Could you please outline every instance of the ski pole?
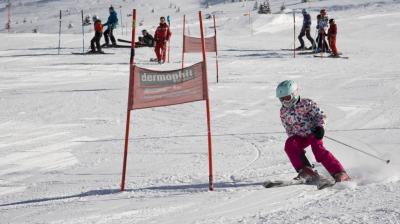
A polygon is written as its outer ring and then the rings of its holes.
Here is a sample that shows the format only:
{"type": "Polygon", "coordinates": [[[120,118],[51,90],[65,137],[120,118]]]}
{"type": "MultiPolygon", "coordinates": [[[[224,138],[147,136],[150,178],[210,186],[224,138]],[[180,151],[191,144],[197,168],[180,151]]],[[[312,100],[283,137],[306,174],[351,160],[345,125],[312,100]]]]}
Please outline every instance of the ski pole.
{"type": "Polygon", "coordinates": [[[381,161],[386,162],[384,163],[389,164],[390,162],[390,160],[386,160],[372,154],[364,151],[360,149],[354,147],[345,143],[332,138],[327,136],[325,136],[325,138],[329,139],[337,143],[341,144],[357,151],[374,158],[381,161]]]}

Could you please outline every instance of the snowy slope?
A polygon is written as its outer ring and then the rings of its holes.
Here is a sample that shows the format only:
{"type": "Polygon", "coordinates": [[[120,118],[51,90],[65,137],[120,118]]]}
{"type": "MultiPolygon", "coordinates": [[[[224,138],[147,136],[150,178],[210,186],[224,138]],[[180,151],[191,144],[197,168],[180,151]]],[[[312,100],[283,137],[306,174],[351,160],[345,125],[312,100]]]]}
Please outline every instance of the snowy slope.
{"type": "MultiPolygon", "coordinates": [[[[16,1],[12,21],[35,20],[32,24],[14,24],[11,34],[1,29],[0,57],[0,223],[400,223],[400,165],[399,146],[400,122],[399,45],[396,39],[400,33],[400,1],[388,0],[342,0],[318,1],[302,4],[294,0],[286,1],[286,13],[277,13],[283,1],[271,1],[273,15],[259,15],[252,11],[254,2],[209,1],[212,7],[205,9],[204,1],[182,0],[168,1],[143,0],[127,1],[27,1],[16,1]],[[215,191],[208,191],[207,134],[204,102],[134,111],[132,117],[126,192],[119,192],[122,165],[128,84],[129,49],[106,49],[111,55],[78,56],[70,52],[82,52],[80,10],[106,18],[108,7],[111,3],[123,12],[123,21],[115,35],[129,40],[130,32],[121,33],[121,28],[127,29],[130,19],[127,15],[135,6],[138,11],[138,21],[143,20],[143,28],[153,31],[160,15],[172,15],[172,34],[171,63],[159,66],[149,63],[148,59],[153,56],[151,49],[138,49],[136,59],[139,65],[159,69],[176,68],[180,66],[183,13],[188,16],[188,33],[199,36],[197,10],[217,15],[220,75],[220,83],[215,83],[215,63],[213,54],[209,54],[208,63],[213,138],[215,191]],[[302,96],[317,100],[328,116],[327,135],[382,158],[392,160],[388,165],[325,138],[325,144],[341,161],[354,180],[320,191],[311,186],[296,186],[266,190],[259,184],[267,179],[290,179],[296,175],[283,150],[286,137],[279,118],[279,103],[275,96],[275,86],[284,79],[294,79],[299,83],[302,96]],[[330,16],[335,18],[338,24],[338,49],[351,59],[320,59],[307,55],[297,55],[293,58],[292,52],[280,50],[293,47],[292,18],[291,8],[299,12],[303,7],[308,8],[314,18],[321,7],[326,7],[330,16]],[[61,55],[57,55],[58,35],[58,13],[60,9],[74,11],[64,19],[61,55]],[[252,17],[250,26],[247,14],[250,9],[252,17]],[[31,33],[33,27],[40,29],[38,34],[31,33]],[[67,23],[74,23],[74,28],[68,30],[67,23]],[[177,14],[174,4],[182,9],[177,14]]],[[[199,61],[200,54],[187,55],[187,65],[199,61]]],[[[0,18],[6,18],[5,1],[0,1],[0,18]]],[[[92,35],[90,27],[86,27],[85,42],[86,49],[92,35]]],[[[212,34],[212,22],[208,19],[205,23],[207,36],[212,34]]],[[[301,25],[301,14],[296,14],[297,30],[301,25]]],[[[326,174],[322,166],[315,164],[320,173],[326,174]]],[[[311,150],[307,150],[308,157],[314,161],[311,150]]]]}

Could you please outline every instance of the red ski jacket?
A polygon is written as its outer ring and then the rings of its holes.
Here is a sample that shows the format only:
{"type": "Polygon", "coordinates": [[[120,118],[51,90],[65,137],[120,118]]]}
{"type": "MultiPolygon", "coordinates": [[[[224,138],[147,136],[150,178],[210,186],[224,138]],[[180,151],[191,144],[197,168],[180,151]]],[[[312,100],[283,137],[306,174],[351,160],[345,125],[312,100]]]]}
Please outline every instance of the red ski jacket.
{"type": "Polygon", "coordinates": [[[103,33],[103,26],[100,20],[96,20],[94,24],[95,32],[99,33],[103,33]]]}
{"type": "Polygon", "coordinates": [[[335,24],[331,24],[328,30],[328,38],[335,37],[336,37],[337,33],[337,25],[335,24]]]}
{"type": "Polygon", "coordinates": [[[163,44],[168,41],[169,41],[170,37],[173,34],[170,31],[169,26],[165,23],[160,23],[160,24],[156,30],[154,36],[154,38],[157,44],[163,44]]]}

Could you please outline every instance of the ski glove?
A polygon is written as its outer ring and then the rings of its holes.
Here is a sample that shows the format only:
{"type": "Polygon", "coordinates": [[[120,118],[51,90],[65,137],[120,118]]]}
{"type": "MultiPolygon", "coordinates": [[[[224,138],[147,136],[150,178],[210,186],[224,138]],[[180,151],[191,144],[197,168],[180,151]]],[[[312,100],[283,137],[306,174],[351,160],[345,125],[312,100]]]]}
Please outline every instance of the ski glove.
{"type": "Polygon", "coordinates": [[[321,139],[324,137],[324,132],[325,132],[323,127],[319,126],[316,127],[312,129],[312,133],[314,134],[315,138],[320,140],[321,139]]]}

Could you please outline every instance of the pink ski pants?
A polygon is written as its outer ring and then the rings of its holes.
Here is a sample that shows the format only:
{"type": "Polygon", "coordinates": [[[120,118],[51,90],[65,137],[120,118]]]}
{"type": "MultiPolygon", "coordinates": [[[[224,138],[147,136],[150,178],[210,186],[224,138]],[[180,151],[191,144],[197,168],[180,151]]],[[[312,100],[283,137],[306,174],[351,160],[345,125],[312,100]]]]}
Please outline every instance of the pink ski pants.
{"type": "Polygon", "coordinates": [[[344,170],[340,162],[323,146],[323,141],[317,139],[311,134],[310,136],[304,137],[296,135],[289,137],[286,141],[285,146],[285,150],[293,166],[297,171],[303,168],[305,165],[302,158],[304,158],[305,154],[305,148],[311,145],[311,148],[317,162],[321,163],[331,175],[344,171],[344,170]]]}

